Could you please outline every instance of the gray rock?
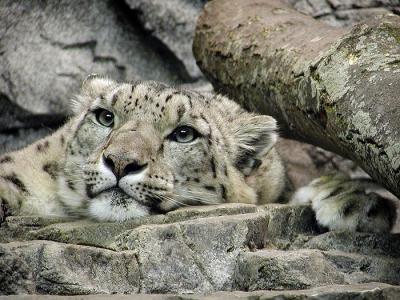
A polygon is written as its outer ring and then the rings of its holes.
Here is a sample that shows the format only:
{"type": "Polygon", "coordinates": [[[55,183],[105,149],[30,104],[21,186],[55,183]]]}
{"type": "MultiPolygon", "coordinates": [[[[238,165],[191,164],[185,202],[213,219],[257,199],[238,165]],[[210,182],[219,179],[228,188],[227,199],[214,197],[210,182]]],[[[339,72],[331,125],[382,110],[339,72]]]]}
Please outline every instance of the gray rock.
{"type": "Polygon", "coordinates": [[[290,0],[289,3],[291,3],[295,9],[303,13],[314,17],[326,23],[335,27],[348,27],[360,22],[368,21],[370,19],[376,16],[393,12],[398,13],[400,9],[400,2],[397,0],[290,0]]]}
{"type": "Polygon", "coordinates": [[[361,8],[382,7],[394,7],[400,5],[400,2],[397,0],[327,0],[328,3],[336,10],[345,10],[355,8],[361,8]]]}
{"type": "Polygon", "coordinates": [[[198,16],[203,6],[208,0],[171,0],[167,1],[161,0],[124,0],[137,15],[144,28],[148,31],[155,37],[161,41],[184,63],[187,70],[193,78],[203,77],[201,73],[192,54],[192,45],[196,22],[198,16]]]}
{"type": "Polygon", "coordinates": [[[139,289],[139,277],[138,266],[133,252],[116,252],[98,248],[41,241],[32,241],[30,242],[16,242],[0,245],[0,255],[6,259],[0,260],[0,277],[5,279],[0,288],[0,293],[4,294],[15,293],[39,293],[62,294],[117,293],[137,293],[139,289]]]}
{"type": "Polygon", "coordinates": [[[253,213],[257,212],[259,209],[257,206],[248,204],[240,203],[234,203],[230,204],[213,205],[203,206],[197,206],[187,207],[181,208],[177,210],[166,213],[167,220],[166,222],[170,223],[174,222],[200,218],[205,217],[217,216],[232,215],[240,214],[253,213]]]}
{"type": "MultiPolygon", "coordinates": [[[[0,295],[15,294],[30,294],[36,292],[33,276],[33,266],[29,264],[29,262],[15,252],[11,250],[12,246],[11,244],[0,244],[0,295]]],[[[26,249],[32,253],[38,253],[40,246],[32,244],[26,249]]]]}
{"type": "MultiPolygon", "coordinates": [[[[51,128],[30,128],[24,129],[20,128],[18,129],[4,130],[0,130],[0,156],[4,153],[20,149],[27,145],[32,143],[37,140],[43,137],[52,133],[55,130],[51,128]]],[[[8,117],[7,120],[13,122],[8,117]]],[[[1,103],[0,105],[0,112],[1,110],[1,103]]]]}
{"type": "Polygon", "coordinates": [[[1,226],[0,235],[0,243],[3,243],[18,240],[23,240],[30,239],[34,232],[42,228],[52,224],[69,221],[69,218],[51,217],[27,216],[9,216],[1,226]]]}
{"type": "Polygon", "coordinates": [[[364,8],[362,9],[352,9],[340,11],[335,12],[335,16],[338,21],[343,25],[341,26],[350,26],[356,23],[357,23],[370,20],[378,16],[379,16],[392,13],[390,9],[384,8],[364,8]]]}
{"type": "Polygon", "coordinates": [[[303,289],[331,284],[341,284],[345,283],[344,276],[326,259],[322,253],[316,250],[281,251],[279,250],[268,249],[259,251],[252,253],[245,253],[240,256],[238,263],[238,268],[235,274],[235,280],[236,288],[240,290],[253,291],[263,289],[303,289]]]}
{"type": "Polygon", "coordinates": [[[93,246],[105,248],[114,249],[114,240],[116,236],[129,229],[132,229],[144,224],[155,224],[164,223],[165,219],[164,215],[156,215],[121,223],[102,223],[86,220],[54,224],[45,227],[38,230],[30,231],[26,236],[27,239],[39,239],[55,241],[59,242],[93,246]]]}
{"type": "Polygon", "coordinates": [[[258,210],[257,206],[244,204],[223,204],[222,205],[191,207],[186,207],[170,212],[165,215],[154,215],[121,223],[101,223],[87,220],[81,221],[73,221],[66,219],[39,217],[28,217],[20,216],[7,218],[5,225],[8,235],[19,239],[38,239],[55,241],[59,242],[94,246],[112,249],[116,247],[114,241],[116,236],[127,230],[148,224],[161,224],[213,216],[253,213],[258,210]]]}
{"type": "Polygon", "coordinates": [[[204,218],[165,225],[142,226],[131,231],[127,231],[118,238],[117,245],[120,250],[132,250],[136,252],[141,271],[141,282],[142,292],[155,293],[164,293],[207,292],[230,288],[232,283],[232,274],[235,267],[236,259],[240,251],[249,248],[260,248],[264,245],[267,222],[265,215],[258,213],[239,215],[204,218]]]}
{"type": "Polygon", "coordinates": [[[291,240],[298,236],[299,234],[306,235],[314,235],[319,232],[319,228],[316,222],[314,213],[310,206],[304,205],[271,204],[263,205],[263,208],[269,218],[267,233],[268,240],[273,241],[278,239],[291,240]]]}
{"type": "Polygon", "coordinates": [[[317,17],[325,15],[332,13],[332,9],[328,2],[327,1],[315,0],[303,0],[305,1],[299,0],[301,1],[292,0],[291,2],[294,8],[300,12],[315,17],[317,17]]]}
{"type": "Polygon", "coordinates": [[[235,274],[236,289],[252,291],[262,289],[304,289],[319,286],[335,284],[342,284],[346,283],[351,284],[376,281],[394,284],[398,284],[400,280],[400,259],[386,258],[346,253],[341,251],[330,251],[308,250],[302,249],[294,251],[286,251],[268,249],[250,253],[252,252],[242,253],[238,261],[238,268],[235,274]]]}
{"type": "Polygon", "coordinates": [[[397,299],[399,296],[400,288],[396,286],[392,286],[383,284],[371,283],[372,284],[355,285],[351,286],[337,285],[332,285],[305,290],[264,291],[244,292],[221,292],[206,296],[183,297],[183,299],[202,299],[206,300],[229,299],[266,300],[306,300],[310,299],[315,300],[358,299],[368,300],[377,299],[397,299]]]}
{"type": "Polygon", "coordinates": [[[68,99],[79,90],[81,80],[91,73],[105,74],[119,80],[153,79],[170,82],[178,82],[187,78],[179,77],[179,72],[156,51],[152,45],[143,41],[143,33],[133,23],[130,15],[125,12],[112,1],[104,0],[100,1],[86,1],[74,6],[69,1],[47,2],[2,1],[0,5],[1,35],[2,39],[0,71],[5,75],[0,78],[0,89],[3,95],[20,107],[35,113],[68,113],[68,99]]]}
{"type": "Polygon", "coordinates": [[[146,294],[128,295],[91,295],[69,296],[24,295],[14,296],[0,296],[0,300],[36,300],[40,299],[71,300],[104,300],[108,299],[115,300],[226,300],[287,300],[292,300],[296,299],[307,300],[311,300],[356,299],[370,300],[375,299],[390,300],[399,298],[400,292],[400,287],[379,283],[370,283],[371,284],[343,285],[333,285],[306,290],[292,291],[266,291],[244,292],[237,291],[231,292],[219,292],[206,295],[192,294],[194,295],[186,295],[182,294],[176,295],[169,294],[165,295],[150,295],[146,294]]]}
{"type": "Polygon", "coordinates": [[[398,284],[400,281],[400,262],[399,258],[357,254],[340,251],[331,250],[322,252],[325,259],[335,266],[337,271],[343,274],[345,282],[351,284],[366,282],[382,282],[394,284],[398,284]]]}
{"type": "MultiPolygon", "coordinates": [[[[311,209],[307,206],[273,205],[258,206],[242,204],[224,204],[213,206],[185,207],[164,215],[155,215],[124,223],[106,223],[58,218],[21,217],[8,217],[0,228],[0,282],[0,294],[42,293],[47,294],[130,293],[202,293],[233,289],[252,290],[266,288],[275,290],[307,288],[334,283],[350,284],[377,281],[395,284],[400,283],[399,240],[397,235],[378,235],[359,233],[330,232],[318,235],[311,209]]],[[[238,293],[209,296],[214,297],[240,297],[238,293]]],[[[243,297],[267,297],[263,294],[244,294],[243,297]]],[[[201,299],[201,296],[186,296],[182,299],[201,299]]],[[[321,291],[333,295],[328,285],[321,291]]],[[[281,294],[267,294],[272,299],[281,294]]],[[[299,291],[296,296],[309,294],[299,291]]]]}
{"type": "Polygon", "coordinates": [[[354,253],[359,253],[367,255],[384,255],[399,258],[400,256],[400,234],[376,234],[370,233],[348,232],[332,231],[314,237],[308,241],[302,246],[306,248],[325,250],[339,250],[354,253]]]}

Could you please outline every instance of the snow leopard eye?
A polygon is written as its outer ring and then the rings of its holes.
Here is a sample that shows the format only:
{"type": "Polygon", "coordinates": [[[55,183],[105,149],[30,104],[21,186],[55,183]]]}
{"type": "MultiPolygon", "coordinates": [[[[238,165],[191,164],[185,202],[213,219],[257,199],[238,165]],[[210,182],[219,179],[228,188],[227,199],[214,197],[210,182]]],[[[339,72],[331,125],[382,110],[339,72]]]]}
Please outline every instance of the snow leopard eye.
{"type": "Polygon", "coordinates": [[[105,109],[100,108],[94,111],[95,114],[97,122],[106,127],[112,127],[114,123],[114,114],[111,112],[105,109]]]}
{"type": "Polygon", "coordinates": [[[188,143],[194,141],[199,135],[199,133],[193,128],[189,126],[179,126],[171,133],[170,138],[170,139],[179,143],[188,143]]]}

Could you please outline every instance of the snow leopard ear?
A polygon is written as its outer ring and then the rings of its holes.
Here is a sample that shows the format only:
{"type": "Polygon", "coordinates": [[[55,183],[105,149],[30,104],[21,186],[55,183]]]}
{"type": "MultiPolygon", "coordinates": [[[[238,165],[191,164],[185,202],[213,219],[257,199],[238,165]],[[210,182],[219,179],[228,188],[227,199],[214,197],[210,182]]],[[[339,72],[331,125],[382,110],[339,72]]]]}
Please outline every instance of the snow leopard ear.
{"type": "Polygon", "coordinates": [[[235,165],[245,175],[249,175],[251,171],[259,166],[264,155],[266,155],[273,147],[276,143],[278,137],[276,120],[272,116],[248,114],[246,114],[235,121],[234,131],[233,133],[236,142],[235,165]]]}
{"type": "Polygon", "coordinates": [[[74,113],[77,114],[83,111],[90,106],[90,103],[98,97],[105,93],[116,84],[116,82],[106,77],[96,74],[89,74],[83,82],[81,88],[81,93],[73,99],[72,104],[71,102],[71,107],[74,113]]]}
{"type": "Polygon", "coordinates": [[[82,94],[93,98],[97,97],[103,93],[104,93],[111,88],[110,87],[114,86],[116,83],[115,81],[104,76],[97,74],[89,74],[83,82],[81,88],[82,94]]]}

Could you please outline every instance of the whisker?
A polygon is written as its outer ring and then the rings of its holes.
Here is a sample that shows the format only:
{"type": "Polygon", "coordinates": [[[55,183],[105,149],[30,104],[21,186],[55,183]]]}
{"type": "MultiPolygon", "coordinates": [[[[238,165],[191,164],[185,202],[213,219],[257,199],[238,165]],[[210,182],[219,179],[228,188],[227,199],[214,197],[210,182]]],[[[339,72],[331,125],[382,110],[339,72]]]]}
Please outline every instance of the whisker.
{"type": "MultiPolygon", "coordinates": [[[[201,194],[195,195],[185,194],[185,192],[184,190],[182,194],[174,194],[174,196],[181,197],[192,201],[195,202],[203,204],[211,204],[211,205],[219,203],[220,202],[218,202],[203,198],[201,194]]],[[[214,197],[217,195],[213,195],[214,197]]]]}
{"type": "Polygon", "coordinates": [[[189,206],[189,204],[187,204],[178,200],[177,200],[165,195],[161,195],[152,193],[150,193],[154,196],[162,200],[168,201],[178,205],[179,206],[189,206]]]}
{"type": "Polygon", "coordinates": [[[182,206],[190,206],[189,204],[182,202],[172,198],[164,198],[164,200],[168,201],[181,207],[182,206]]]}

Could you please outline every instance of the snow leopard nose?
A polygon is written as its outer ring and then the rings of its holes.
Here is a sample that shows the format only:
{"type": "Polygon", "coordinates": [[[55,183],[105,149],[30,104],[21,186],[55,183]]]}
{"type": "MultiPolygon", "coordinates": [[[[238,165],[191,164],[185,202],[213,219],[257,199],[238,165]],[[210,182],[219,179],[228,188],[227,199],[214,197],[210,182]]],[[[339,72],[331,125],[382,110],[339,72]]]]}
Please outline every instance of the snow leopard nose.
{"type": "Polygon", "coordinates": [[[124,157],[120,157],[117,155],[109,154],[109,155],[102,157],[104,158],[104,162],[108,168],[112,169],[111,170],[117,178],[117,180],[118,180],[127,175],[132,175],[140,173],[145,170],[148,164],[149,163],[142,163],[137,160],[124,157]]]}

